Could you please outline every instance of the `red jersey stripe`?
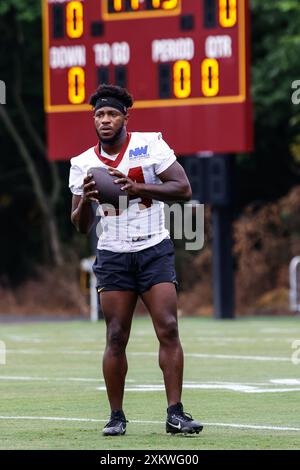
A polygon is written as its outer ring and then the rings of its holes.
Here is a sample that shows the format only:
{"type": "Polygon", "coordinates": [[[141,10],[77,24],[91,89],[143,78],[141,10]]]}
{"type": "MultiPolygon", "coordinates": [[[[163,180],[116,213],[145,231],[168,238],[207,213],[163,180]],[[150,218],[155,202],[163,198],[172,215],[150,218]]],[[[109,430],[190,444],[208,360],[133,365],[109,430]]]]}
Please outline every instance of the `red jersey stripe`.
{"type": "Polygon", "coordinates": [[[131,139],[131,133],[127,133],[127,137],[125,142],[116,160],[111,160],[101,155],[99,151],[100,145],[100,140],[94,148],[94,150],[97,156],[100,160],[101,162],[108,166],[115,168],[117,168],[122,160],[125,153],[127,149],[131,139]]]}

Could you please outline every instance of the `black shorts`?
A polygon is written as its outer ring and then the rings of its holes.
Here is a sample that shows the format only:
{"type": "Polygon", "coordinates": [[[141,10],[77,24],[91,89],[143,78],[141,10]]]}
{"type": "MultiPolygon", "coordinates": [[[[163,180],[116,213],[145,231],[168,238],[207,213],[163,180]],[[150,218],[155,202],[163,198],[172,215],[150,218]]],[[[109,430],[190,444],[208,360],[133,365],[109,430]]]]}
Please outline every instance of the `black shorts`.
{"type": "Polygon", "coordinates": [[[140,294],[150,289],[153,285],[165,282],[172,282],[177,289],[176,275],[174,263],[174,245],[172,239],[164,239],[163,241],[153,246],[137,252],[121,253],[112,252],[107,250],[97,250],[97,254],[93,269],[97,279],[97,288],[98,292],[105,291],[124,291],[131,290],[140,294]]]}

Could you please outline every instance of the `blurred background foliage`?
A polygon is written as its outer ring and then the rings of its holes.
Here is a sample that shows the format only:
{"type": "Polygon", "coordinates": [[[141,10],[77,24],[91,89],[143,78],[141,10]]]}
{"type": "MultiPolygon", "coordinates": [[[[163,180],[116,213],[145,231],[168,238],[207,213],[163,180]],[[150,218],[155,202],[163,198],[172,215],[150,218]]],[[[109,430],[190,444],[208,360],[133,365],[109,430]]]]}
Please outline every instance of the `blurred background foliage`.
{"type": "MultiPolygon", "coordinates": [[[[46,158],[45,141],[45,118],[43,108],[42,34],[40,0],[6,0],[0,3],[0,78],[7,84],[7,105],[0,107],[0,130],[1,148],[0,171],[0,211],[1,221],[0,244],[0,283],[3,288],[20,288],[27,279],[42,277],[40,266],[58,269],[69,263],[74,266],[78,259],[90,253],[89,241],[77,234],[71,225],[69,219],[71,197],[67,184],[69,169],[69,162],[49,163],[46,158]]],[[[252,0],[252,88],[255,116],[255,151],[250,155],[237,155],[239,196],[236,202],[235,249],[237,274],[240,287],[236,298],[241,305],[256,302],[263,289],[272,289],[271,269],[276,279],[272,285],[287,286],[286,268],[290,256],[300,250],[297,243],[292,250],[288,250],[286,243],[300,238],[300,224],[291,224],[290,219],[298,220],[300,196],[295,188],[299,183],[300,165],[300,106],[292,103],[292,83],[300,77],[300,32],[300,2],[296,0],[252,0]],[[277,256],[276,268],[269,260],[274,258],[274,251],[268,252],[268,245],[261,242],[266,234],[274,241],[272,250],[284,251],[285,256],[277,256]],[[250,266],[246,260],[253,255],[253,250],[261,254],[261,261],[250,266]],[[293,198],[293,213],[287,214],[286,198],[293,198]],[[250,290],[255,293],[256,297],[248,299],[245,292],[250,290]],[[262,288],[257,290],[250,281],[255,279],[262,288]],[[261,266],[259,275],[254,267],[261,266]]],[[[204,250],[196,256],[178,252],[178,269],[183,281],[184,264],[192,257],[198,267],[191,278],[182,284],[188,296],[192,298],[192,288],[199,295],[196,284],[203,283],[201,290],[205,303],[210,305],[211,263],[209,212],[207,207],[207,242],[204,250]]]]}

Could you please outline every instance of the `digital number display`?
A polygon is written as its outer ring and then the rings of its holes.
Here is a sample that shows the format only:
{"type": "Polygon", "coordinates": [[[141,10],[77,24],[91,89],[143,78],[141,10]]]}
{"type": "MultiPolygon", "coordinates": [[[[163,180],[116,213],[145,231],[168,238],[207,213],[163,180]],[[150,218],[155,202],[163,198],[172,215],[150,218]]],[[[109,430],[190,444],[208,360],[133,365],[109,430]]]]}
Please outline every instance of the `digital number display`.
{"type": "Polygon", "coordinates": [[[103,0],[102,5],[102,13],[105,20],[124,20],[140,18],[148,18],[168,15],[176,15],[180,14],[181,8],[181,0],[142,0],[144,1],[136,0],[103,0]]]}
{"type": "Polygon", "coordinates": [[[205,59],[202,63],[201,69],[202,71],[202,91],[204,96],[210,97],[218,95],[219,91],[219,65],[217,60],[213,59],[205,59]]]}
{"type": "Polygon", "coordinates": [[[68,95],[70,103],[75,104],[82,104],[85,100],[85,72],[83,68],[77,67],[71,67],[68,72],[68,95]]]}
{"type": "Polygon", "coordinates": [[[83,4],[79,1],[70,1],[66,6],[66,26],[67,34],[69,38],[80,38],[83,34],[83,4]]]}
{"type": "Polygon", "coordinates": [[[92,138],[93,129],[89,127],[88,119],[91,111],[88,99],[100,83],[109,83],[128,88],[135,100],[134,110],[131,114],[130,125],[142,131],[162,130],[175,151],[184,154],[202,150],[221,152],[245,151],[252,147],[251,104],[249,89],[249,0],[83,0],[79,1],[57,0],[43,0],[44,72],[45,109],[47,114],[50,158],[61,159],[80,152],[92,138]],[[81,132],[66,139],[65,122],[71,130],[80,115],[81,122],[81,132]],[[195,123],[201,131],[194,131],[195,123]]]}
{"type": "Polygon", "coordinates": [[[173,83],[174,89],[174,93],[175,97],[180,98],[186,98],[190,96],[191,92],[191,67],[189,62],[185,61],[178,61],[174,63],[173,83]]]}
{"type": "Polygon", "coordinates": [[[237,1],[239,0],[219,0],[219,17],[220,25],[225,28],[232,27],[236,25],[237,21],[237,1]]]}

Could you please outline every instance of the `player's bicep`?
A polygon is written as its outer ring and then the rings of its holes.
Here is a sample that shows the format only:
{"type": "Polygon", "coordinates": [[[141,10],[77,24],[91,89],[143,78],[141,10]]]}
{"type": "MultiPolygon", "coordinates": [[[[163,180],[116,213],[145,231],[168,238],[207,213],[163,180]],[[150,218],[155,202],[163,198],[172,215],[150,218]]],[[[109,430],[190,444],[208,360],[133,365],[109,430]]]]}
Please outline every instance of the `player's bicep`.
{"type": "Polygon", "coordinates": [[[182,166],[176,161],[175,162],[171,164],[168,168],[158,175],[159,178],[163,183],[169,181],[174,181],[180,183],[188,184],[189,186],[189,182],[185,172],[182,166]]]}

